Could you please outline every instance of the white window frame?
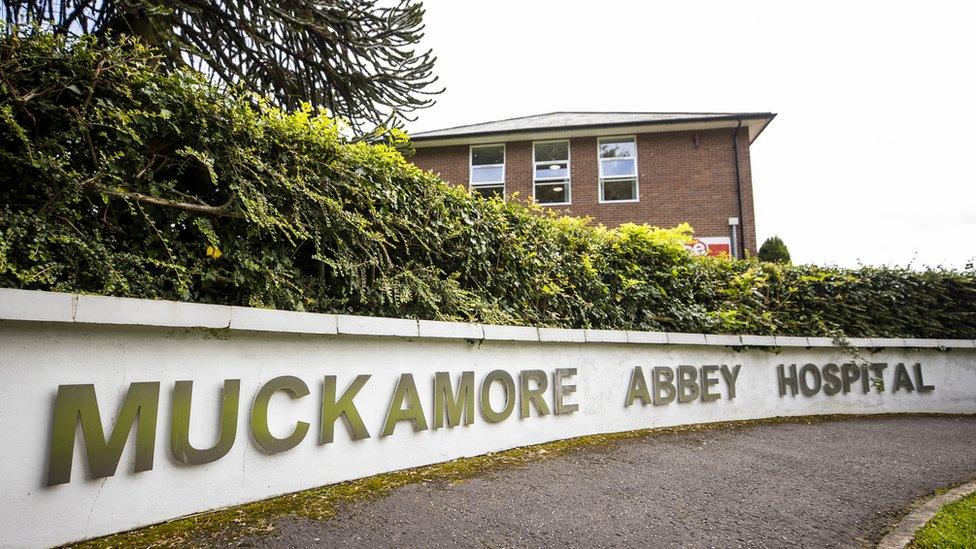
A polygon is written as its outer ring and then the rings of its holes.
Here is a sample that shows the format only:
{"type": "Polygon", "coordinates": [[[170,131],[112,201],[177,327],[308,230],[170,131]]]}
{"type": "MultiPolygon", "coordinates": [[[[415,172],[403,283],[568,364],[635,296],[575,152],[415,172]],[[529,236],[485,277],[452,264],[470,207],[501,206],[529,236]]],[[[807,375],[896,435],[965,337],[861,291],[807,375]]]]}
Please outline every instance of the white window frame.
{"type": "Polygon", "coordinates": [[[532,141],[532,149],[533,201],[542,206],[563,206],[572,204],[572,193],[571,174],[572,170],[571,147],[571,141],[568,139],[556,139],[552,140],[532,141]],[[544,164],[548,165],[554,163],[550,161],[542,162],[536,160],[536,144],[543,144],[545,143],[566,143],[567,147],[567,169],[565,177],[543,178],[540,179],[536,177],[537,165],[544,164]],[[566,191],[567,201],[555,203],[540,203],[536,201],[536,188],[537,184],[553,184],[564,180],[566,187],[566,191]]]}
{"type": "Polygon", "coordinates": [[[506,171],[507,157],[506,143],[487,143],[485,144],[469,145],[469,191],[481,187],[496,187],[501,185],[502,189],[502,197],[507,199],[506,171]],[[474,164],[473,163],[473,150],[477,148],[500,147],[502,148],[503,156],[503,162],[500,164],[485,164],[478,167],[501,167],[502,181],[473,183],[474,164]]]}
{"type": "Polygon", "coordinates": [[[636,203],[640,201],[639,175],[639,166],[636,135],[624,135],[622,136],[608,136],[598,138],[596,151],[597,155],[599,186],[598,184],[598,202],[601,204],[613,204],[636,203]],[[634,176],[613,176],[606,179],[603,175],[603,162],[604,158],[601,155],[601,146],[604,141],[618,141],[630,139],[634,141],[634,165],[635,169],[634,176]],[[604,196],[603,187],[605,179],[612,181],[617,180],[628,180],[633,179],[635,188],[635,198],[626,200],[604,200],[604,196]]]}

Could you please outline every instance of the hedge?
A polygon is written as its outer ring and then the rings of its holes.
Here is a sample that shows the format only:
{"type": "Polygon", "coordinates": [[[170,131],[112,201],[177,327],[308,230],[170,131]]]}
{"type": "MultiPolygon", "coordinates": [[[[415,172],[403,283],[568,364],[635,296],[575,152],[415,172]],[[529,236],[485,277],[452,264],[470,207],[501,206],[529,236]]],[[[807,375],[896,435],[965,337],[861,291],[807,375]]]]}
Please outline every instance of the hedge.
{"type": "Polygon", "coordinates": [[[27,37],[11,31],[0,47],[0,286],[313,311],[554,326],[725,333],[976,338],[976,273],[972,270],[796,266],[693,257],[683,248],[691,228],[660,229],[632,224],[613,229],[593,225],[586,219],[559,216],[527,203],[481,199],[409,164],[399,151],[409,145],[394,131],[388,144],[368,144],[344,139],[342,124],[308,108],[286,112],[251,94],[210,86],[198,73],[162,71],[156,54],[132,42],[100,43],[93,38],[69,39],[42,34],[27,37]]]}

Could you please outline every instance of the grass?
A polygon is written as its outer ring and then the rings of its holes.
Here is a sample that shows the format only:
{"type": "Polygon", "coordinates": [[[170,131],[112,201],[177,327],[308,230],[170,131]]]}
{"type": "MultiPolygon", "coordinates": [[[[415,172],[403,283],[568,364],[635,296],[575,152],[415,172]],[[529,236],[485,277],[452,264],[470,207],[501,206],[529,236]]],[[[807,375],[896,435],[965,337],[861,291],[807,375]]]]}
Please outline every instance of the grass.
{"type": "Polygon", "coordinates": [[[228,545],[247,537],[272,532],[278,519],[291,516],[320,520],[333,518],[341,506],[382,497],[403,486],[424,482],[441,482],[455,484],[494,470],[521,466],[527,463],[560,456],[574,451],[606,449],[622,441],[647,439],[665,435],[705,433],[718,430],[744,430],[771,424],[810,424],[842,420],[871,419],[889,419],[895,417],[947,416],[940,414],[877,414],[873,415],[831,415],[786,417],[700,424],[593,435],[561,440],[377,475],[288,494],[242,505],[193,515],[147,527],[77,543],[73,547],[101,549],[124,547],[175,547],[228,545]]]}
{"type": "Polygon", "coordinates": [[[976,548],[976,493],[972,493],[963,499],[943,506],[935,516],[921,529],[917,533],[911,545],[913,549],[976,548]]]}

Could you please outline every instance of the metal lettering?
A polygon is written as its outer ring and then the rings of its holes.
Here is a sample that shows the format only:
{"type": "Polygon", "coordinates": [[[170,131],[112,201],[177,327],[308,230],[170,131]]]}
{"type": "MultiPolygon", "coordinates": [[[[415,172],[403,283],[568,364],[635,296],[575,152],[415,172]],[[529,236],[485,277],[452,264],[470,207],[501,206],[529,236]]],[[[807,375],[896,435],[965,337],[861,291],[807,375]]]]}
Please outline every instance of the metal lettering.
{"type": "Polygon", "coordinates": [[[490,423],[497,423],[503,421],[509,417],[514,410],[515,402],[514,391],[515,393],[515,384],[511,375],[507,372],[503,370],[492,370],[482,382],[480,394],[480,406],[483,417],[490,423]],[[501,411],[496,411],[491,407],[490,396],[491,385],[496,381],[500,381],[504,389],[505,403],[501,411]]]}
{"type": "Polygon", "coordinates": [[[869,366],[873,374],[872,381],[879,393],[884,391],[884,383],[883,372],[887,367],[887,363],[873,363],[869,366]]]}
{"type": "Polygon", "coordinates": [[[385,437],[393,434],[396,424],[401,421],[410,421],[413,431],[417,432],[428,429],[418,392],[412,374],[402,374],[397,383],[391,400],[382,432],[380,437],[385,437]],[[407,408],[403,408],[404,400],[407,404],[407,408]]]}
{"type": "Polygon", "coordinates": [[[447,425],[452,428],[460,425],[463,419],[465,425],[472,425],[474,421],[475,404],[474,400],[475,390],[474,371],[466,371],[461,373],[461,377],[458,383],[457,391],[453,392],[449,372],[435,372],[434,387],[434,413],[433,428],[436,429],[444,427],[445,410],[447,417],[447,425]]]}
{"type": "Polygon", "coordinates": [[[838,394],[842,388],[842,381],[840,377],[840,368],[837,364],[829,363],[822,368],[823,386],[823,391],[826,395],[831,396],[838,394]]]}
{"type": "Polygon", "coordinates": [[[893,393],[896,393],[903,388],[909,392],[913,392],[915,388],[913,384],[904,363],[898,363],[895,368],[893,393]]]}
{"type": "Polygon", "coordinates": [[[530,417],[530,405],[534,405],[539,416],[550,415],[550,410],[543,396],[548,391],[548,376],[543,370],[523,370],[520,374],[520,417],[524,419],[530,417]],[[530,389],[529,381],[534,381],[536,386],[530,389]]]}
{"type": "Polygon", "coordinates": [[[564,402],[565,398],[576,392],[577,388],[575,384],[571,385],[562,383],[570,377],[577,376],[577,368],[561,368],[555,370],[553,376],[554,402],[554,413],[557,415],[563,415],[572,413],[578,411],[579,407],[577,403],[568,404],[564,402]]]}
{"type": "Polygon", "coordinates": [[[682,365],[678,365],[678,378],[677,382],[678,388],[678,403],[685,403],[697,400],[700,395],[700,388],[697,382],[698,372],[696,368],[692,366],[682,365]]]}
{"type": "Polygon", "coordinates": [[[785,373],[785,365],[782,364],[777,367],[779,386],[779,391],[780,397],[786,396],[786,388],[789,387],[792,391],[791,396],[795,397],[798,391],[797,369],[795,364],[792,364],[789,369],[789,377],[785,373]]]}
{"type": "Polygon", "coordinates": [[[651,402],[651,398],[644,375],[640,366],[636,366],[633,370],[625,402],[625,407],[631,406],[636,399],[640,399],[643,406],[645,406],[651,402]]]}
{"type": "Polygon", "coordinates": [[[710,392],[709,388],[719,383],[719,379],[710,377],[718,372],[720,368],[718,365],[703,365],[701,368],[701,398],[703,402],[708,402],[720,399],[721,395],[716,392],[710,392]]]}
{"type": "Polygon", "coordinates": [[[220,427],[217,441],[212,447],[205,449],[195,449],[189,441],[189,430],[193,381],[177,381],[174,388],[171,415],[170,449],[173,456],[178,462],[188,465],[198,465],[216,461],[228,453],[235,443],[238,423],[240,392],[240,379],[229,379],[224,381],[220,407],[220,427]]]}
{"type": "Polygon", "coordinates": [[[669,404],[675,400],[677,392],[673,383],[674,379],[674,373],[672,369],[667,367],[655,367],[653,370],[652,384],[653,390],[653,405],[660,405],[669,404]],[[665,396],[661,397],[661,391],[662,387],[665,391],[665,396]]]}
{"type": "Polygon", "coordinates": [[[820,391],[822,384],[822,379],[820,370],[815,364],[809,363],[801,367],[799,374],[799,384],[801,393],[805,396],[812,396],[820,391]],[[813,385],[808,384],[808,377],[811,373],[814,381],[813,385]]]}
{"type": "Polygon", "coordinates": [[[269,381],[261,388],[256,396],[251,409],[250,423],[253,436],[259,447],[270,453],[276,453],[285,451],[295,447],[303,440],[309,428],[309,423],[302,421],[297,422],[291,434],[283,438],[276,437],[271,434],[268,423],[268,410],[270,399],[275,393],[280,391],[284,392],[293,400],[301,399],[309,394],[309,390],[305,382],[294,376],[279,376],[269,381]]]}
{"type": "Polygon", "coordinates": [[[337,377],[333,375],[324,376],[319,443],[321,445],[333,442],[335,422],[341,417],[350,437],[354,440],[369,438],[369,433],[354,403],[354,399],[371,376],[367,374],[357,376],[341,396],[337,400],[337,377]]]}
{"type": "Polygon", "coordinates": [[[922,365],[919,363],[915,363],[914,368],[916,387],[918,392],[929,392],[935,389],[935,385],[925,385],[923,380],[922,373],[922,365]]]}
{"type": "Polygon", "coordinates": [[[81,424],[90,471],[90,479],[109,477],[115,474],[125,444],[135,422],[136,428],[135,472],[152,470],[160,382],[138,382],[131,384],[118,413],[108,441],[104,435],[93,384],[69,385],[60,385],[56,397],[52,423],[47,486],[69,483],[77,424],[81,424]]]}
{"type": "Polygon", "coordinates": [[[855,363],[845,363],[842,367],[842,373],[843,393],[848,394],[851,389],[851,384],[860,378],[860,369],[855,363]]]}
{"type": "Polygon", "coordinates": [[[733,400],[736,396],[736,384],[741,365],[737,365],[730,371],[726,365],[722,365],[721,370],[721,374],[727,385],[727,400],[733,400]]]}

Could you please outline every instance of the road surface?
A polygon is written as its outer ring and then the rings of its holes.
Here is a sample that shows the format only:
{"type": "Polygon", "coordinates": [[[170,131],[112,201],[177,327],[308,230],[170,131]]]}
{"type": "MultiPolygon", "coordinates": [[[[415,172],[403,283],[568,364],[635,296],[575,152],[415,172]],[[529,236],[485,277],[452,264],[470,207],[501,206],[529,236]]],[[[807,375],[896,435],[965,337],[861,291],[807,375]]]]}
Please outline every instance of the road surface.
{"type": "Polygon", "coordinates": [[[402,487],[384,498],[344,506],[334,519],[319,521],[295,518],[281,519],[273,533],[244,540],[244,546],[273,547],[527,547],[560,546],[583,547],[847,547],[872,546],[913,501],[940,488],[976,479],[976,417],[903,417],[816,422],[811,424],[768,424],[745,428],[666,435],[625,441],[526,464],[522,467],[493,471],[458,484],[432,483],[402,487]]]}

